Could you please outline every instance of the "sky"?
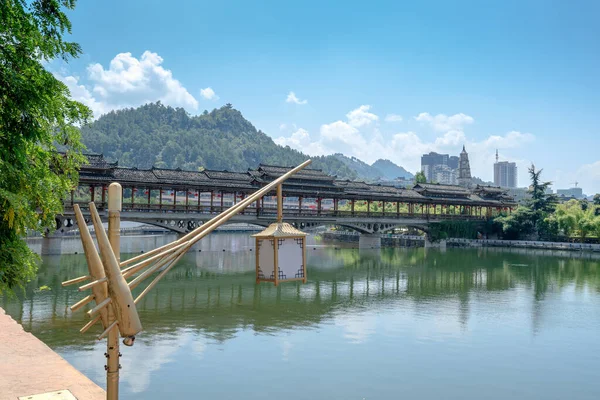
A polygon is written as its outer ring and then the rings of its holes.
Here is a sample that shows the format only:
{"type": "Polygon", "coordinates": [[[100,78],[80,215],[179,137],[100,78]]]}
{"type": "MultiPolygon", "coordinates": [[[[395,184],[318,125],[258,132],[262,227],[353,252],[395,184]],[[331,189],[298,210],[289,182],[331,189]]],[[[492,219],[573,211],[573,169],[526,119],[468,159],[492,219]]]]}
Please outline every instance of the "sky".
{"type": "Polygon", "coordinates": [[[288,145],[313,156],[341,152],[369,163],[384,157],[413,172],[420,170],[420,155],[433,151],[458,155],[464,144],[470,156],[472,175],[492,181],[496,148],[501,161],[517,162],[519,186],[528,185],[527,167],[532,164],[544,170],[543,178],[554,182],[554,188],[583,187],[585,194],[600,193],[600,26],[597,22],[600,1],[414,1],[410,2],[242,1],[101,1],[79,1],[75,10],[68,13],[74,28],[69,39],[81,43],[83,55],[67,64],[54,61],[46,67],[69,86],[72,97],[89,105],[96,118],[111,110],[157,101],[183,108],[193,115],[230,103],[258,128],[282,145],[288,145]]]}

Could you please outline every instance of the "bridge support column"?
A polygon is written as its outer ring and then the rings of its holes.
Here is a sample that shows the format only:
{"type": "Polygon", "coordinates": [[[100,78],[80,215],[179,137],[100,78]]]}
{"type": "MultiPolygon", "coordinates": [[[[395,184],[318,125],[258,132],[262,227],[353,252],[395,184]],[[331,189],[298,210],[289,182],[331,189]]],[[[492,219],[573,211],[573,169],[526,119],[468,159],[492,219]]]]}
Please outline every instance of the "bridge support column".
{"type": "Polygon", "coordinates": [[[363,249],[368,248],[366,249],[375,248],[380,248],[381,246],[381,234],[367,234],[361,233],[359,237],[359,249],[363,249]]]}
{"type": "Polygon", "coordinates": [[[61,247],[62,241],[62,237],[50,234],[42,238],[41,255],[60,255],[61,253],[62,245],[61,247]]]}
{"type": "Polygon", "coordinates": [[[444,250],[446,249],[446,240],[444,239],[434,242],[430,241],[429,236],[427,233],[425,236],[425,240],[424,247],[427,248],[438,248],[444,250]]]}

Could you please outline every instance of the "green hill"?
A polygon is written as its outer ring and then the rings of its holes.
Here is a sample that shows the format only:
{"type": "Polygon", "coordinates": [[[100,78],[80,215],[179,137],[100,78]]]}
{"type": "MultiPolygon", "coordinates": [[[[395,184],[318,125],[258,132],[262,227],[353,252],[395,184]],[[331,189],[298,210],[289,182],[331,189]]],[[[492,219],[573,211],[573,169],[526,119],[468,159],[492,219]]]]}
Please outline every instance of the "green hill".
{"type": "Polygon", "coordinates": [[[371,165],[372,167],[380,171],[385,179],[389,180],[393,180],[399,177],[408,178],[406,179],[411,179],[415,176],[406,170],[402,167],[397,165],[389,160],[384,159],[380,159],[371,165]]]}
{"type": "Polygon", "coordinates": [[[357,175],[361,179],[368,181],[376,181],[380,179],[384,176],[383,172],[366,163],[355,157],[349,157],[339,153],[332,155],[349,168],[353,170],[357,175]]]}
{"type": "MultiPolygon", "coordinates": [[[[121,166],[148,168],[152,166],[190,170],[201,168],[236,171],[243,171],[249,168],[255,168],[260,163],[290,166],[299,164],[310,157],[301,152],[275,144],[269,136],[257,129],[229,104],[198,116],[190,116],[184,109],[165,106],[159,102],[145,105],[137,108],[114,111],[104,115],[97,120],[81,128],[83,140],[89,151],[103,154],[109,159],[118,161],[121,166]]],[[[357,173],[333,156],[313,157],[311,168],[323,169],[326,173],[345,179],[357,179],[357,173]]]]}

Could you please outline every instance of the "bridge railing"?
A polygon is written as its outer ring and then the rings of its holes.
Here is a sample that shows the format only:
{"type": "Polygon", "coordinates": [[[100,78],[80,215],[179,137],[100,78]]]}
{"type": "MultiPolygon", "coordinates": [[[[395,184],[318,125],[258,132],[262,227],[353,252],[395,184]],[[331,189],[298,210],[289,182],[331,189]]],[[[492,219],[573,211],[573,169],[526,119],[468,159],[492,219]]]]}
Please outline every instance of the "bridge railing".
{"type": "MultiPolygon", "coordinates": [[[[402,212],[398,213],[394,212],[377,212],[338,210],[329,209],[325,210],[309,209],[285,208],[284,213],[287,218],[338,218],[393,219],[421,218],[429,220],[485,220],[485,216],[461,214],[437,214],[416,212],[412,213],[402,212]]],[[[172,213],[183,213],[209,215],[215,215],[227,210],[230,206],[211,205],[183,204],[170,205],[146,204],[132,204],[123,203],[122,208],[122,212],[146,212],[163,213],[167,214],[172,213]]],[[[277,217],[277,207],[248,207],[240,214],[245,215],[255,215],[259,217],[277,217]]],[[[75,202],[72,204],[78,204],[83,212],[87,211],[89,207],[87,202],[75,202]]],[[[66,212],[72,212],[73,208],[71,202],[64,204],[66,212]]],[[[106,203],[100,203],[96,204],[99,211],[103,211],[106,207],[106,203]]]]}

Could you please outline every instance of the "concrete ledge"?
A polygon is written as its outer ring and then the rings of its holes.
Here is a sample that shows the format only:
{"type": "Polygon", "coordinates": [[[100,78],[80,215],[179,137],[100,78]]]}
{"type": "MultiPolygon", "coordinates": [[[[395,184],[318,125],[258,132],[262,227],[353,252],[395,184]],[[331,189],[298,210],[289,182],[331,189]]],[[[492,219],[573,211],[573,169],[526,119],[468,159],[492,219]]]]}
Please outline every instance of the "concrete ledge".
{"type": "Polygon", "coordinates": [[[89,379],[37,338],[26,331],[0,308],[0,400],[15,400],[21,397],[67,389],[79,400],[104,400],[106,396],[105,391],[89,379]]]}

